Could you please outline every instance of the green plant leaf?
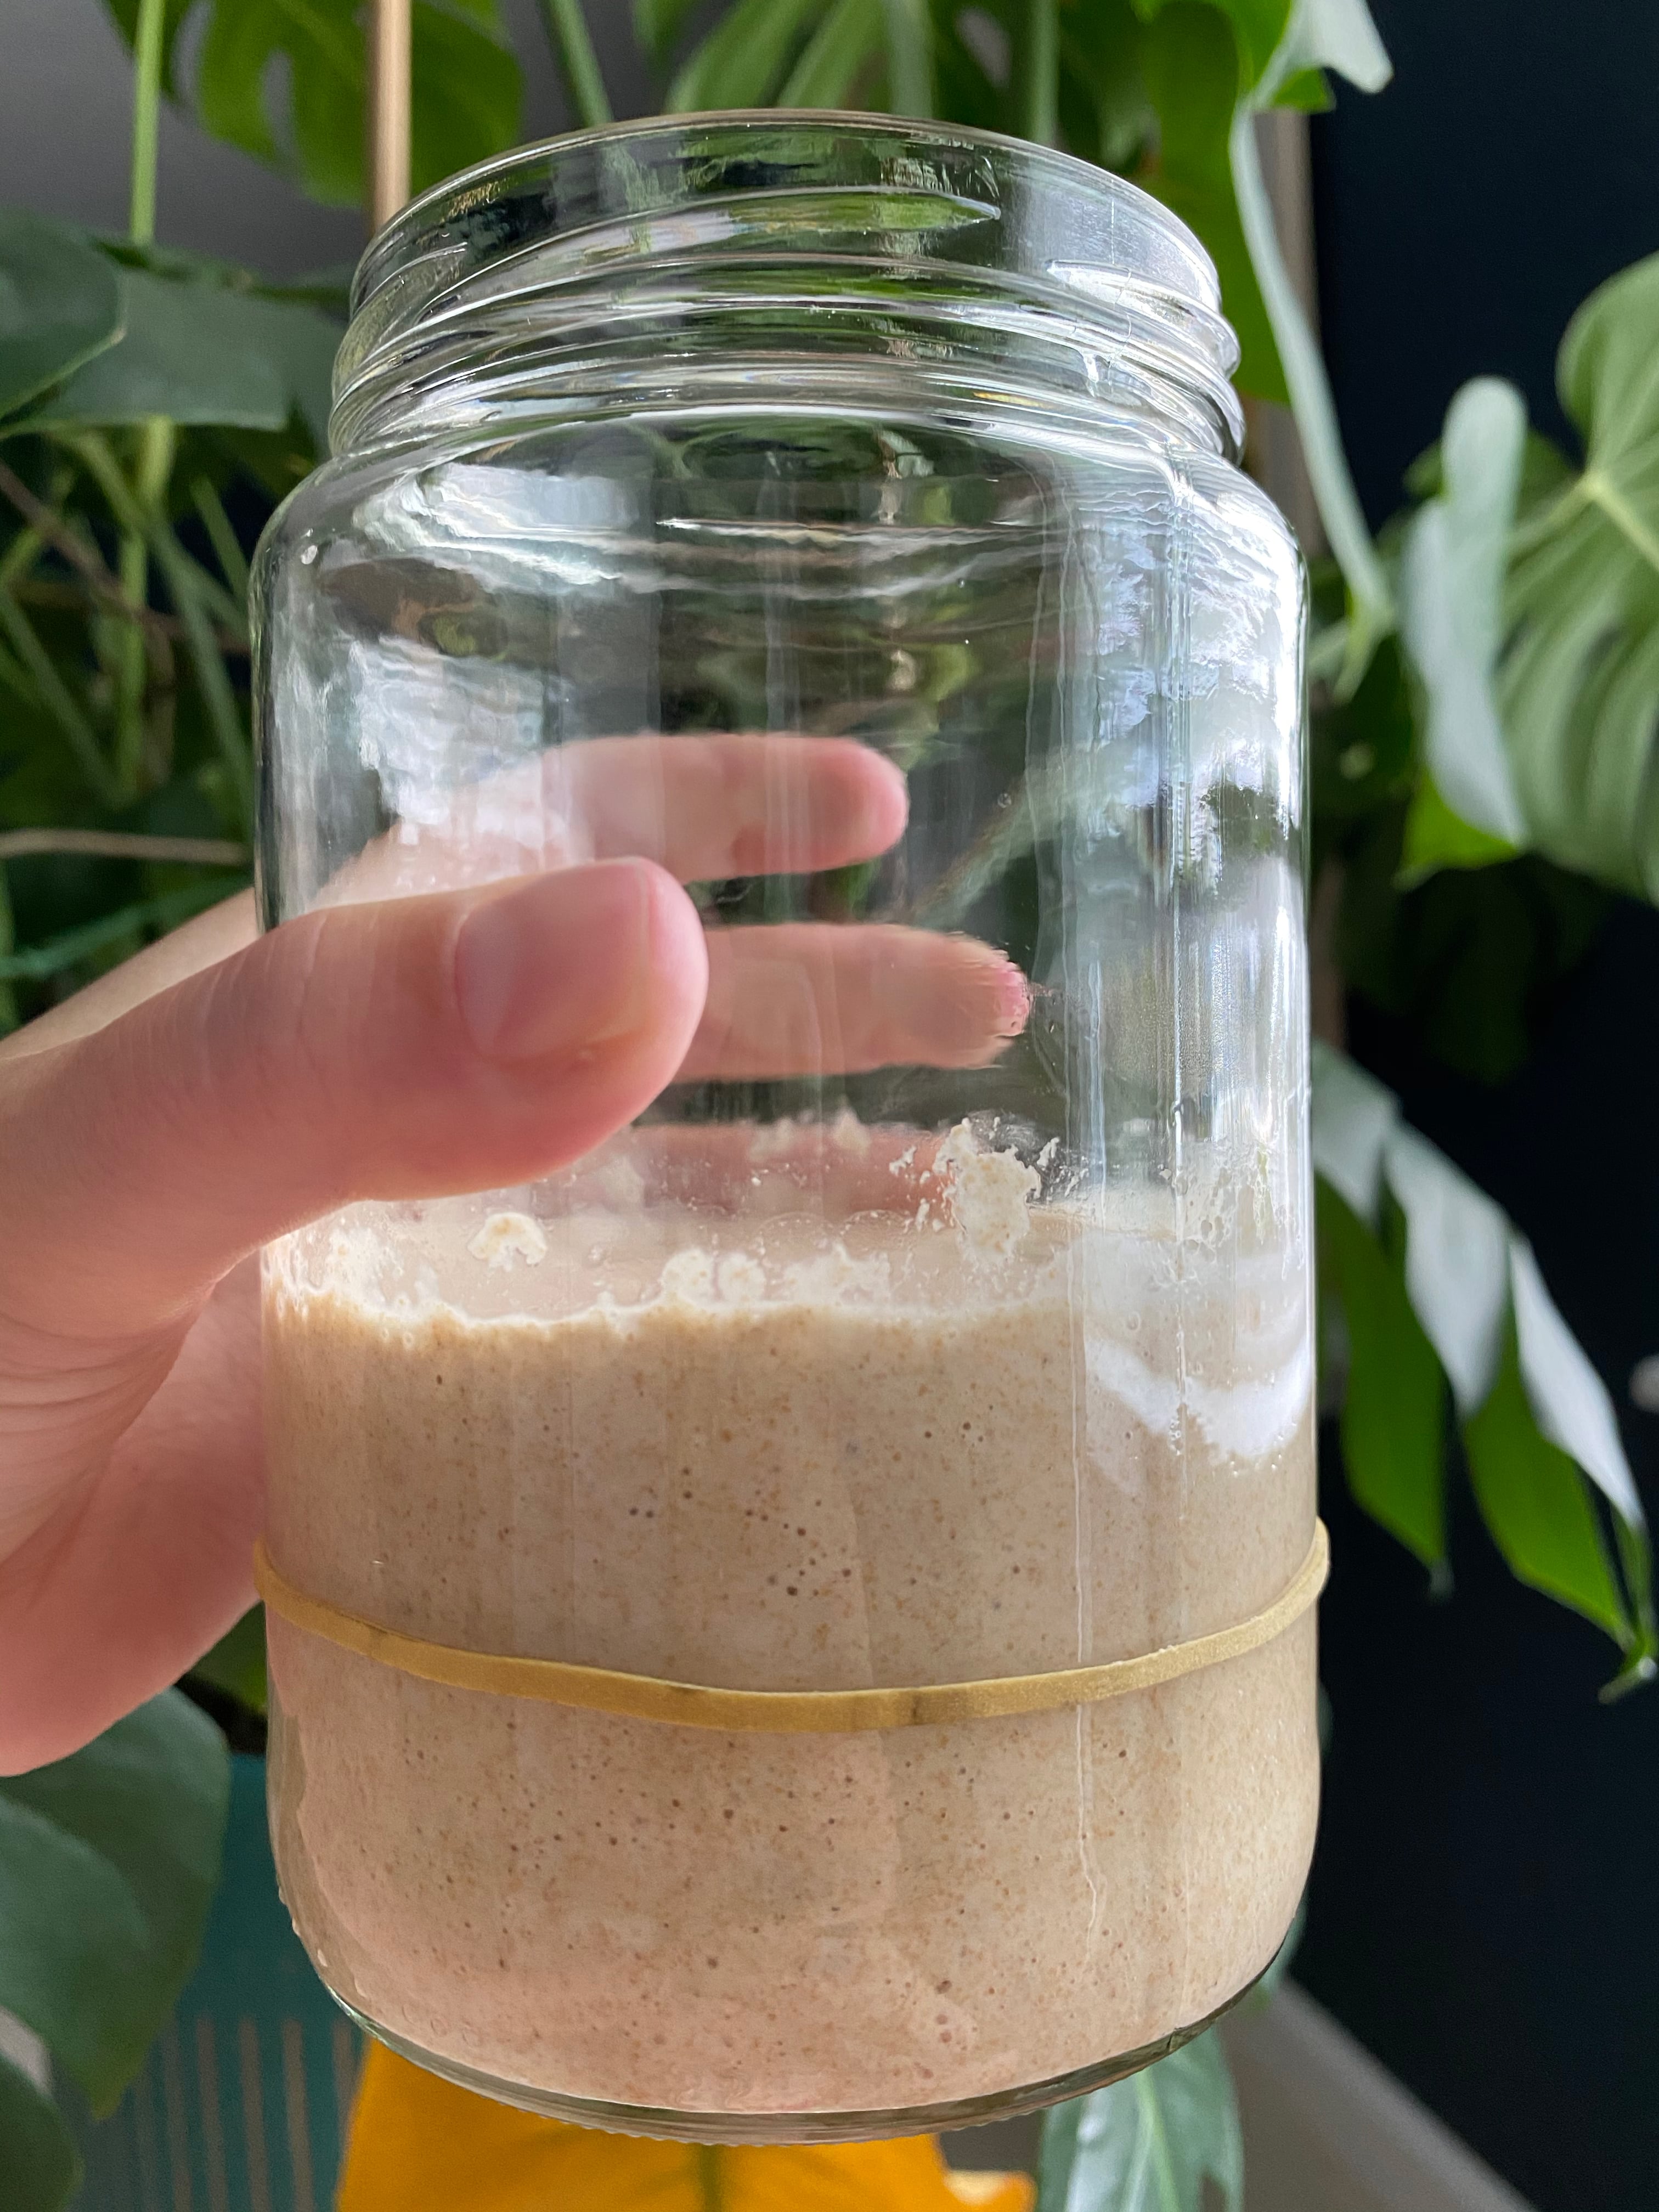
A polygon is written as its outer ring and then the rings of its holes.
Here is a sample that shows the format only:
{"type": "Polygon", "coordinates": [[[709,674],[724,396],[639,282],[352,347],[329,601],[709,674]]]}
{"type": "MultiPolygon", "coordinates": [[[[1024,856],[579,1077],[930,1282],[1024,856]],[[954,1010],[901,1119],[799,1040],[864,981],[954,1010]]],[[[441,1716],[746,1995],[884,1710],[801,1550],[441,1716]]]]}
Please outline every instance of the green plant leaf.
{"type": "Polygon", "coordinates": [[[1236,380],[1242,389],[1264,399],[1283,402],[1287,397],[1284,372],[1243,230],[1230,167],[1230,137],[1239,96],[1242,60],[1229,15],[1202,0],[1168,0],[1145,31],[1140,66],[1160,131],[1157,161],[1137,178],[1196,232],[1214,261],[1221,281],[1223,307],[1240,342],[1240,361],[1236,380]]]}
{"type": "MultiPolygon", "coordinates": [[[[357,0],[168,0],[166,85],[176,98],[180,89],[179,64],[185,42],[204,17],[192,95],[197,118],[211,134],[295,173],[310,196],[327,203],[356,204],[363,198],[366,64],[362,12],[357,0]],[[267,99],[276,64],[285,88],[284,109],[273,116],[267,99]]],[[[516,143],[520,134],[522,75],[503,31],[497,0],[414,0],[411,109],[411,182],[416,191],[516,143]]],[[[136,0],[109,0],[130,45],[137,14],[136,0]]]]}
{"type": "Polygon", "coordinates": [[[1274,94],[1273,106],[1291,109],[1305,113],[1327,112],[1334,104],[1328,77],[1322,70],[1316,68],[1293,69],[1274,94]]]}
{"type": "Polygon", "coordinates": [[[660,67],[665,60],[694,5],[694,0],[635,0],[634,18],[636,36],[652,60],[660,67]]]}
{"type": "Polygon", "coordinates": [[[1136,2075],[1053,2110],[1045,2118],[1040,2156],[1036,2212],[1204,2212],[1206,2183],[1212,2184],[1226,2212],[1237,2212],[1243,2202],[1243,2144],[1231,2079],[1218,2038],[1212,2030],[1136,2075]]]}
{"type": "Polygon", "coordinates": [[[176,1692],[168,1692],[140,1708],[73,1756],[0,1784],[0,2002],[41,2037],[100,2112],[112,2109],[188,1978],[217,1878],[229,1790],[228,1756],[218,1729],[176,1692]]]}
{"type": "MultiPolygon", "coordinates": [[[[1251,88],[1261,79],[1275,52],[1283,42],[1292,10],[1292,0],[1212,0],[1213,10],[1224,16],[1234,34],[1238,65],[1236,83],[1241,88],[1251,88]]],[[[1170,0],[1133,0],[1138,13],[1149,23],[1170,4],[1170,0]]]]}
{"type": "Polygon", "coordinates": [[[76,2194],[81,2182],[81,2162],[69,2130],[49,2097],[4,2057],[0,2055],[0,2173],[3,2173],[5,2212],[62,2212],[76,2194]]]}
{"type": "MultiPolygon", "coordinates": [[[[1002,27],[988,14],[963,19],[976,33],[993,28],[1004,41],[1000,81],[988,64],[986,55],[968,42],[956,12],[947,5],[935,13],[933,61],[937,112],[950,119],[975,128],[1001,129],[1007,122],[1006,82],[1007,56],[1002,27]]],[[[1076,72],[1062,70],[1061,105],[1079,86],[1076,72]]],[[[1091,152],[1092,124],[1073,142],[1073,150],[1086,155],[1091,152]]],[[[1101,0],[1101,6],[1120,13],[1127,7],[1128,0],[1101,0]]],[[[1074,9],[1067,13],[1066,25],[1081,19],[1074,9]]]]}
{"type": "Polygon", "coordinates": [[[1439,807],[1407,822],[1407,866],[1417,872],[1440,859],[1431,832],[1442,829],[1444,857],[1456,866],[1507,857],[1526,842],[1527,832],[1498,709],[1494,678],[1504,634],[1503,606],[1509,544],[1520,492],[1527,428],[1524,401],[1513,385],[1484,377],[1462,386],[1448,410],[1441,445],[1441,489],[1411,520],[1401,548],[1399,592],[1401,636],[1426,696],[1421,746],[1439,807]],[[1457,834],[1458,822],[1482,834],[1478,843],[1457,834]]]}
{"type": "Polygon", "coordinates": [[[1476,870],[1497,866],[1515,857],[1518,848],[1514,843],[1474,826],[1446,803],[1430,774],[1425,770],[1413,795],[1405,822],[1401,850],[1399,879],[1402,890],[1414,888],[1443,869],[1476,870]]]}
{"type": "Polygon", "coordinates": [[[1472,1486],[1485,1522],[1512,1572],[1519,1580],[1581,1613],[1624,1646],[1632,1641],[1632,1626],[1585,1482],[1572,1458],[1540,1432],[1523,1385],[1513,1324],[1506,1331],[1498,1376],[1484,1405],[1462,1427],[1472,1486]]]}
{"type": "Polygon", "coordinates": [[[116,342],[121,334],[121,303],[117,274],[106,259],[71,229],[22,210],[0,209],[0,416],[9,415],[116,342]]]}
{"type": "Polygon", "coordinates": [[[264,1607],[255,1605],[190,1670],[191,1677],[233,1698],[254,1714],[266,1713],[268,1698],[264,1607]]]}
{"type": "Polygon", "coordinates": [[[823,0],[738,0],[691,52],[671,83],[665,103],[665,112],[681,112],[769,105],[774,100],[801,44],[820,12],[823,0]]]}
{"type": "Polygon", "coordinates": [[[1659,254],[1626,270],[1595,291],[1572,318],[1557,359],[1562,404],[1585,438],[1586,465],[1577,479],[1522,523],[1508,581],[1509,637],[1498,681],[1499,703],[1525,817],[1539,850],[1616,887],[1659,900],[1659,775],[1655,765],[1659,729],[1659,254]]]}
{"type": "Polygon", "coordinates": [[[415,0],[411,102],[411,189],[417,193],[462,169],[517,144],[522,137],[523,76],[494,0],[415,0]]]}
{"type": "Polygon", "coordinates": [[[1606,920],[1610,894],[1531,854],[1479,872],[1442,867],[1415,885],[1402,878],[1397,820],[1382,818],[1370,834],[1353,840],[1346,854],[1337,954],[1348,984],[1411,1026],[1440,1061],[1480,1083],[1502,1082],[1524,1065],[1561,992],[1606,920]]]}
{"type": "Polygon", "coordinates": [[[844,106],[854,84],[882,48],[884,25],[882,0],[834,0],[779,92],[779,105],[785,107],[829,108],[844,106]]]}
{"type": "Polygon", "coordinates": [[[1403,1249],[1389,1250],[1322,1177],[1316,1187],[1320,1261],[1325,1282],[1340,1299],[1348,1337],[1348,1371],[1341,1423],[1343,1459],[1350,1490],[1358,1504],[1432,1571],[1443,1565],[1445,1553],[1444,1480],[1446,1389],[1441,1366],[1414,1311],[1406,1286],[1403,1249]]]}
{"type": "Polygon", "coordinates": [[[340,336],[337,326],[309,307],[283,303],[204,283],[172,281],[137,269],[118,271],[125,327],[119,341],[78,370],[29,416],[32,424],[112,427],[163,415],[179,423],[281,431],[297,413],[319,441],[325,438],[332,359],[340,336]]]}
{"type": "Polygon", "coordinates": [[[1061,18],[1061,113],[1071,149],[1116,171],[1138,170],[1158,124],[1142,66],[1143,29],[1130,0],[1098,0],[1090,9],[1068,10],[1061,18]],[[1086,106],[1073,108],[1073,101],[1086,102],[1086,106]]]}

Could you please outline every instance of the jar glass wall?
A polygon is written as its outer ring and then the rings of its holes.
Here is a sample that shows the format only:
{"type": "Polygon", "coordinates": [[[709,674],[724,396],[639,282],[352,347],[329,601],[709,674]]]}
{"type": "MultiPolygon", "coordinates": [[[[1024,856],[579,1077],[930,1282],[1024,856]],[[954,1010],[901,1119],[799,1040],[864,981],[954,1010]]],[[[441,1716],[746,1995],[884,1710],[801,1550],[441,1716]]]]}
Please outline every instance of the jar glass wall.
{"type": "MultiPolygon", "coordinates": [[[[689,885],[708,932],[708,1007],[678,1078],[641,1119],[526,1186],[349,1208],[270,1248],[264,1288],[270,1560],[285,1589],[421,1644],[741,1692],[908,1690],[1101,1666],[1250,1623],[1292,1585],[1314,1543],[1299,562],[1279,516],[1231,463],[1237,425],[1212,270],[1182,227],[1133,187],[1066,157],[956,130],[866,118],[744,116],[627,126],[526,151],[426,196],[369,249],[338,377],[334,457],[272,524],[256,575],[263,919],[640,854],[689,885]]],[[[1109,2077],[1200,2026],[1261,1972],[1287,1929],[1308,1866],[1317,1789],[1312,1613],[1243,1651],[1130,1693],[892,1728],[714,1727],[428,1679],[272,1607],[272,1820],[284,1895],[329,1985],[380,2035],[451,2076],[544,2111],[708,2141],[884,2134],[1033,2104],[1109,2077]]]]}

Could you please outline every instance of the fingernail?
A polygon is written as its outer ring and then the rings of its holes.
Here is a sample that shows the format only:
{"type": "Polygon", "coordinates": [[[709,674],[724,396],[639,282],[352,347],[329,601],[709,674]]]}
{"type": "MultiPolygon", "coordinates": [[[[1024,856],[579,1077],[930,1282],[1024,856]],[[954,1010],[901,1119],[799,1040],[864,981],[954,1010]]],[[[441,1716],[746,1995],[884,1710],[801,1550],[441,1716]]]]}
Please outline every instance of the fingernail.
{"type": "Polygon", "coordinates": [[[1017,965],[998,949],[986,947],[986,956],[973,979],[976,994],[982,994],[981,1008],[990,1027],[1005,1041],[1018,1036],[1027,1024],[1031,1004],[1031,989],[1027,978],[1017,965]]]}
{"type": "Polygon", "coordinates": [[[455,987],[463,1020],[477,1051],[489,1060],[514,1061],[588,1049],[637,1029],[647,1012],[652,955],[653,870],[636,860],[619,860],[558,870],[485,900],[467,916],[457,937],[454,957],[455,987]]]}

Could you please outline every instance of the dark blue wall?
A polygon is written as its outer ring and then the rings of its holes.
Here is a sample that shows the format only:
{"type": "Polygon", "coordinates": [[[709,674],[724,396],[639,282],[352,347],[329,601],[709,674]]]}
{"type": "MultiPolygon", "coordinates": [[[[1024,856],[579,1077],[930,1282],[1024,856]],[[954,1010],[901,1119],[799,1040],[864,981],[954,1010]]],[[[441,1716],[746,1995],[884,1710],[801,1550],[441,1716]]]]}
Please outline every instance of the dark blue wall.
{"type": "Polygon", "coordinates": [[[1360,490],[1376,523],[1398,502],[1402,470],[1437,435],[1446,404],[1460,381],[1480,372],[1505,374],[1521,385],[1542,428],[1565,434],[1553,390],[1554,348],[1575,306],[1598,282],[1659,246],[1659,9],[1645,0],[1373,0],[1372,11],[1396,67],[1394,83],[1370,100],[1343,87],[1336,112],[1314,124],[1322,329],[1360,490]]]}
{"type": "MultiPolygon", "coordinates": [[[[1659,2197],[1659,1687],[1608,1710],[1595,1701],[1613,1654],[1597,1634],[1510,1581],[1467,1510],[1455,1527],[1455,1596],[1435,1605],[1404,1555],[1343,1504],[1331,1450],[1326,1480],[1339,1562],[1323,1660],[1336,1721],[1302,1979],[1544,2212],[1645,2212],[1659,2197]]],[[[1374,0],[1397,79],[1373,100],[1347,91],[1315,131],[1316,200],[1325,333],[1349,449],[1374,522],[1398,503],[1401,471],[1435,436],[1451,392],[1469,374],[1497,370],[1521,384],[1542,428],[1567,435],[1553,394],[1554,347],[1573,307],[1598,281],[1659,246],[1659,9],[1638,0],[1374,0]]],[[[1498,1195],[1532,1237],[1557,1297],[1613,1390],[1650,1510],[1659,1506],[1659,1422],[1631,1408],[1624,1389],[1634,1360],[1659,1348],[1658,915],[1625,905],[1570,988],[1531,1066],[1494,1092],[1447,1077],[1390,1024],[1355,1006],[1353,1048],[1402,1092],[1413,1119],[1498,1195]]]]}

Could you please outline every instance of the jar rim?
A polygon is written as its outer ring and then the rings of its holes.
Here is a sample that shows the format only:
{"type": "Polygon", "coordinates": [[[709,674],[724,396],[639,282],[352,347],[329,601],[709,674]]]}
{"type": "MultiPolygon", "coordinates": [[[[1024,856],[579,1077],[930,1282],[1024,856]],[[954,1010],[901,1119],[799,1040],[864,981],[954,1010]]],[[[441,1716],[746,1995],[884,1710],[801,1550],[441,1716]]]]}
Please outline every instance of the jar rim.
{"type": "Polygon", "coordinates": [[[1238,354],[1212,258],[1186,223],[1142,188],[1079,157],[1002,134],[930,120],[831,110],[729,110],[626,120],[518,147],[432,186],[398,212],[368,244],[353,280],[351,323],[336,366],[336,405],[379,374],[412,336],[508,296],[581,288],[647,268],[715,269],[746,259],[805,260],[987,290],[1116,341],[1128,320],[1218,423],[1225,443],[1238,412],[1228,380],[1238,354]]]}

